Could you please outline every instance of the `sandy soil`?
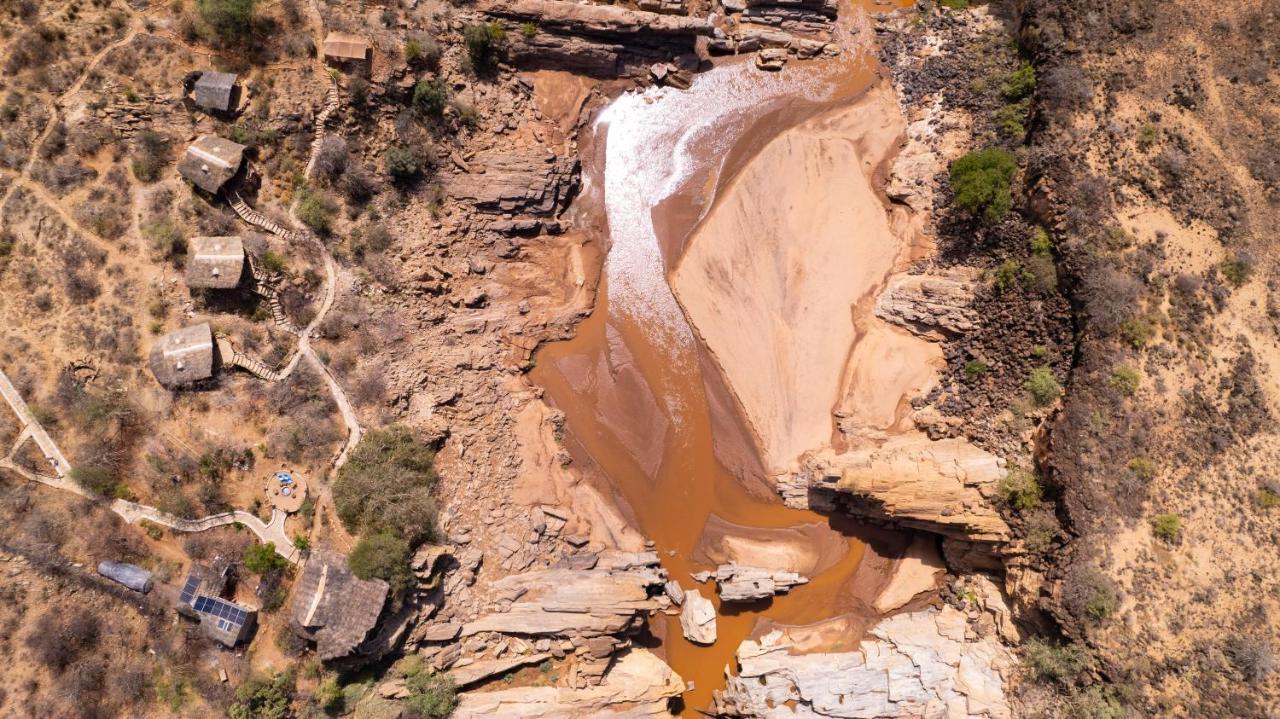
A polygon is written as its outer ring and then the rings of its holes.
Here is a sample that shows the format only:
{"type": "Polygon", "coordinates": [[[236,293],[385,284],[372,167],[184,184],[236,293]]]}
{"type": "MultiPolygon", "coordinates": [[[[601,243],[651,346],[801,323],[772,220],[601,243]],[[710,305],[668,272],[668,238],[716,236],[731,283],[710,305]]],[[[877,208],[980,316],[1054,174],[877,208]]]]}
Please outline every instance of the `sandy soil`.
{"type": "Polygon", "coordinates": [[[902,244],[893,232],[874,184],[876,170],[895,148],[904,124],[889,87],[879,86],[853,105],[830,112],[781,135],[767,146],[736,176],[692,238],[671,279],[679,301],[724,372],[752,427],[770,472],[787,471],[801,453],[832,442],[832,410],[842,404],[855,404],[869,425],[885,428],[897,423],[900,399],[930,382],[928,368],[939,361],[938,349],[927,342],[880,327],[863,349],[855,347],[868,333],[860,330],[854,308],[872,298],[903,257],[902,244]],[[844,380],[852,356],[858,370],[844,380]]]}

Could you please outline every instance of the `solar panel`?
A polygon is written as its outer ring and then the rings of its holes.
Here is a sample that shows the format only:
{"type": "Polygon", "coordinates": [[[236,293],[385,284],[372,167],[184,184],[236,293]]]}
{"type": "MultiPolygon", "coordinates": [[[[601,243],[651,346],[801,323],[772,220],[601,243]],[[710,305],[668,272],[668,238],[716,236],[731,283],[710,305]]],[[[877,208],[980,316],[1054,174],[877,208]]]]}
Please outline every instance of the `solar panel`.
{"type": "Polygon", "coordinates": [[[180,594],[180,601],[185,604],[191,604],[196,589],[200,582],[198,577],[194,576],[189,576],[180,594]]]}
{"type": "Polygon", "coordinates": [[[244,625],[249,617],[247,612],[227,602],[215,598],[204,596],[198,596],[193,607],[197,612],[206,613],[218,618],[223,619],[238,625],[244,625]]]}

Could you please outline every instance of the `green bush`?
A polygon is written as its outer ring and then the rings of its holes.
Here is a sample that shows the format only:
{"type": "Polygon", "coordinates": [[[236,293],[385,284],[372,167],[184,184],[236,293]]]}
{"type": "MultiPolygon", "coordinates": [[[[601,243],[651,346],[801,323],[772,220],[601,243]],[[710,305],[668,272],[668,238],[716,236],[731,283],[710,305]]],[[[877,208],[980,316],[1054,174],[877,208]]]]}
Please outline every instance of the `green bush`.
{"type": "Polygon", "coordinates": [[[337,679],[331,677],[320,684],[313,695],[314,702],[327,713],[332,715],[342,713],[345,708],[345,695],[342,686],[337,679]]]}
{"type": "Polygon", "coordinates": [[[262,257],[262,263],[264,268],[273,273],[286,271],[286,262],[283,256],[271,250],[267,250],[262,257]]]}
{"type": "Polygon", "coordinates": [[[1129,719],[1133,714],[1123,705],[1111,689],[1100,686],[1093,686],[1074,695],[1067,702],[1062,719],[1129,719]]]}
{"type": "Polygon", "coordinates": [[[108,467],[97,465],[74,465],[70,471],[70,478],[82,487],[99,496],[109,497],[114,495],[118,481],[116,472],[108,467]]]}
{"type": "Polygon", "coordinates": [[[1021,142],[1026,134],[1025,120],[1029,105],[1025,102],[1018,102],[1001,106],[994,113],[992,119],[994,124],[1001,135],[1016,142],[1021,142]]]}
{"type": "Polygon", "coordinates": [[[1137,391],[1141,382],[1141,374],[1134,368],[1126,365],[1122,365],[1113,369],[1109,381],[1111,387],[1125,396],[1133,396],[1137,391]]]}
{"type": "Polygon", "coordinates": [[[406,686],[411,695],[404,700],[404,708],[412,719],[446,719],[451,716],[457,705],[456,686],[447,675],[435,673],[419,663],[414,663],[405,674],[406,686]]]}
{"type": "Polygon", "coordinates": [[[952,10],[966,10],[969,6],[969,0],[939,0],[939,5],[952,10]]]}
{"type": "Polygon", "coordinates": [[[1003,262],[995,269],[995,285],[1001,291],[1005,291],[1015,286],[1020,273],[1021,268],[1018,262],[1011,259],[1003,262]]]}
{"type": "Polygon", "coordinates": [[[1052,241],[1047,231],[1042,227],[1037,226],[1033,229],[1029,244],[1031,250],[1033,254],[1047,256],[1051,255],[1052,251],[1052,241]]]}
{"type": "Polygon", "coordinates": [[[1258,502],[1261,507],[1265,509],[1269,509],[1280,506],[1280,493],[1268,487],[1264,487],[1259,490],[1258,498],[1258,502]]]}
{"type": "Polygon", "coordinates": [[[972,380],[979,378],[988,372],[990,368],[986,363],[976,360],[970,360],[964,364],[964,374],[967,379],[972,380]]]}
{"type": "Polygon", "coordinates": [[[1128,469],[1133,472],[1135,476],[1145,481],[1149,481],[1156,476],[1158,469],[1156,464],[1149,459],[1142,457],[1134,457],[1127,464],[1128,469]]]}
{"type": "Polygon", "coordinates": [[[293,676],[288,672],[282,672],[269,679],[254,677],[248,680],[237,689],[233,703],[228,708],[228,719],[288,719],[293,716],[291,705],[293,697],[294,683],[293,676]]]}
{"type": "Polygon", "coordinates": [[[387,149],[383,156],[387,173],[396,181],[408,181],[419,177],[423,171],[423,163],[419,155],[412,147],[401,145],[393,145],[387,149]]]}
{"type": "Polygon", "coordinates": [[[416,440],[405,427],[394,426],[384,430],[374,430],[366,433],[339,472],[333,486],[333,498],[338,516],[349,531],[362,533],[388,531],[415,545],[433,534],[437,506],[431,493],[437,478],[434,468],[434,451],[416,440]]]}
{"type": "Polygon", "coordinates": [[[464,39],[469,59],[474,70],[480,72],[490,70],[496,62],[497,56],[505,41],[506,35],[502,26],[496,22],[470,24],[464,28],[464,39]]]}
{"type": "Polygon", "coordinates": [[[288,561],[277,553],[273,542],[253,544],[246,548],[242,558],[242,562],[245,569],[255,574],[262,574],[288,566],[288,561]]]}
{"type": "Polygon", "coordinates": [[[298,204],[296,212],[298,219],[320,235],[327,235],[331,232],[333,216],[336,211],[336,205],[322,190],[307,186],[303,191],[298,204]]]}
{"type": "Polygon", "coordinates": [[[520,31],[522,36],[527,39],[532,39],[538,34],[538,27],[536,23],[532,22],[526,22],[521,25],[520,31]]]}
{"type": "Polygon", "coordinates": [[[1171,543],[1176,541],[1180,535],[1181,529],[1181,519],[1177,514],[1159,514],[1152,520],[1153,533],[1157,538],[1171,543]]]}
{"type": "Polygon", "coordinates": [[[1029,62],[1023,62],[1020,67],[1009,75],[1000,87],[1000,94],[1006,101],[1015,102],[1027,98],[1034,92],[1036,83],[1035,70],[1029,62]]]}
{"type": "Polygon", "coordinates": [[[256,0],[197,0],[196,9],[201,19],[213,34],[213,39],[225,45],[242,44],[249,40],[256,0]]]}
{"type": "Polygon", "coordinates": [[[1033,255],[1028,261],[1023,276],[1024,281],[1030,289],[1043,294],[1049,294],[1057,290],[1058,282],[1057,268],[1052,257],[1048,255],[1033,255]]]}
{"type": "Polygon", "coordinates": [[[1238,288],[1247,283],[1252,270],[1252,263],[1246,258],[1238,256],[1232,256],[1222,261],[1219,266],[1220,271],[1224,277],[1233,287],[1238,288]]]}
{"type": "Polygon", "coordinates": [[[1023,646],[1023,661],[1039,679],[1054,681],[1063,684],[1069,684],[1080,674],[1088,669],[1092,662],[1092,658],[1087,648],[1078,644],[1055,644],[1039,637],[1030,637],[1023,646]]]}
{"type": "Polygon", "coordinates": [[[420,80],[415,86],[412,97],[413,106],[431,117],[441,117],[448,103],[449,97],[449,91],[443,79],[437,76],[433,78],[420,80]]]}
{"type": "Polygon", "coordinates": [[[1035,509],[1040,506],[1044,494],[1036,472],[1031,469],[1013,466],[997,485],[997,495],[1002,503],[1013,508],[1023,511],[1035,509]]]}
{"type": "Polygon", "coordinates": [[[995,148],[971,152],[953,163],[950,172],[950,176],[956,204],[959,208],[979,217],[988,224],[996,224],[1003,219],[1012,206],[1011,182],[1017,170],[1017,161],[1011,153],[995,148]]]}
{"type": "Polygon", "coordinates": [[[436,68],[443,53],[438,41],[424,35],[415,35],[406,41],[404,48],[404,58],[410,66],[436,68]]]}
{"type": "Polygon", "coordinates": [[[379,532],[361,538],[349,556],[348,563],[353,574],[362,579],[383,579],[389,584],[394,594],[400,594],[413,583],[414,577],[410,564],[410,548],[406,541],[388,532],[379,532]]]}
{"type": "Polygon", "coordinates": [[[1120,336],[1135,349],[1140,349],[1148,344],[1155,335],[1157,329],[1151,319],[1145,316],[1138,316],[1125,320],[1120,327],[1120,336]]]}
{"type": "Polygon", "coordinates": [[[1038,367],[1031,372],[1025,386],[1036,405],[1043,407],[1053,403],[1062,395],[1062,389],[1049,367],[1038,367]]]}

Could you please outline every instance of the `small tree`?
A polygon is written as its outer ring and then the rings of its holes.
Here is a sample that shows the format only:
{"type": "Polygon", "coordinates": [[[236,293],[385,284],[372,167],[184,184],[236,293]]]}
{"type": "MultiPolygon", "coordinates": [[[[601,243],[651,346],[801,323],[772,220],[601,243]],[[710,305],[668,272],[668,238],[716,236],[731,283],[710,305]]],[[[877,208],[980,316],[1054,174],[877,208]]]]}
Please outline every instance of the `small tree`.
{"type": "Polygon", "coordinates": [[[264,574],[276,569],[281,569],[288,565],[288,561],[278,554],[273,541],[262,544],[253,544],[246,548],[242,560],[244,567],[249,571],[256,574],[264,574]]]}
{"type": "Polygon", "coordinates": [[[332,219],[336,209],[332,200],[321,190],[307,186],[303,191],[297,207],[297,218],[320,235],[328,235],[332,228],[332,219]]]}
{"type": "Polygon", "coordinates": [[[972,152],[952,163],[950,177],[956,204],[961,209],[981,218],[987,224],[998,224],[1012,207],[1011,181],[1017,169],[1017,161],[1011,153],[995,148],[972,152]]]}
{"type": "Polygon", "coordinates": [[[288,671],[277,674],[269,679],[258,677],[251,678],[237,689],[234,701],[227,710],[229,719],[287,719],[293,716],[291,705],[293,699],[294,681],[293,677],[288,671]]]}
{"type": "Polygon", "coordinates": [[[1054,377],[1051,370],[1047,367],[1040,367],[1032,370],[1026,383],[1026,388],[1037,406],[1047,406],[1053,403],[1061,396],[1062,388],[1054,377]]]}
{"type": "Polygon", "coordinates": [[[366,433],[339,472],[332,489],[336,513],[350,532],[390,532],[414,545],[433,534],[436,506],[431,491],[435,483],[434,452],[427,446],[417,441],[407,429],[397,426],[382,430],[376,430],[366,433]]]}
{"type": "Polygon", "coordinates": [[[387,172],[396,182],[408,182],[420,176],[423,171],[423,163],[417,152],[411,147],[403,145],[393,145],[387,149],[384,155],[384,159],[387,172]]]}
{"type": "Polygon", "coordinates": [[[1122,365],[1117,367],[1112,371],[1109,382],[1111,387],[1125,396],[1133,396],[1137,391],[1141,382],[1141,376],[1136,369],[1127,365],[1122,365]]]}
{"type": "Polygon", "coordinates": [[[113,496],[117,485],[117,477],[115,472],[109,467],[98,465],[75,465],[70,472],[70,476],[77,484],[99,496],[108,497],[113,496]]]}
{"type": "Polygon", "coordinates": [[[406,685],[410,692],[410,696],[404,700],[404,706],[409,715],[415,719],[448,719],[457,707],[456,686],[448,676],[424,669],[406,678],[406,685]]]}
{"type": "Polygon", "coordinates": [[[430,79],[424,79],[418,82],[414,89],[412,100],[414,107],[428,115],[437,118],[441,117],[448,104],[449,96],[449,91],[442,78],[438,76],[430,79]]]}
{"type": "Polygon", "coordinates": [[[1161,514],[1154,517],[1152,524],[1153,528],[1153,532],[1156,537],[1168,543],[1173,543],[1179,538],[1181,530],[1181,518],[1176,514],[1161,514]]]}
{"type": "Polygon", "coordinates": [[[501,25],[496,22],[467,25],[464,30],[464,38],[469,59],[474,70],[480,72],[491,70],[497,59],[497,54],[503,46],[506,36],[505,31],[501,25]]]}
{"type": "Polygon", "coordinates": [[[256,2],[256,0],[197,0],[196,7],[201,18],[214,35],[214,39],[225,45],[242,43],[249,39],[256,2]]]}
{"type": "Polygon", "coordinates": [[[1022,511],[1032,510],[1038,507],[1042,501],[1043,491],[1038,478],[1034,470],[1014,466],[998,484],[997,491],[1000,500],[1007,505],[1022,511]]]}
{"type": "Polygon", "coordinates": [[[410,563],[409,544],[403,540],[388,532],[381,532],[361,538],[349,556],[348,563],[353,575],[366,580],[375,578],[387,581],[394,593],[399,594],[411,585],[414,578],[410,563]]]}

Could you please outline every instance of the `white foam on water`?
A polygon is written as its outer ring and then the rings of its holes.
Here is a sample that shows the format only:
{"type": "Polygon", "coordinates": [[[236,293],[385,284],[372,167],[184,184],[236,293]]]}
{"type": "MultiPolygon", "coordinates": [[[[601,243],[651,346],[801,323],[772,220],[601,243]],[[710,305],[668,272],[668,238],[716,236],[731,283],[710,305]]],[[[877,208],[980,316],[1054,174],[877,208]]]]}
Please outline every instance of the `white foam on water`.
{"type": "Polygon", "coordinates": [[[604,199],[612,245],[604,267],[609,287],[610,314],[630,316],[643,329],[655,345],[677,344],[669,349],[692,349],[694,336],[667,283],[661,251],[651,217],[654,208],[681,188],[697,172],[709,169],[698,157],[721,163],[748,122],[753,107],[789,96],[819,101],[829,88],[800,73],[762,73],[745,62],[697,74],[690,89],[654,88],[622,95],[603,111],[597,121],[607,128],[604,180],[604,199]]]}

